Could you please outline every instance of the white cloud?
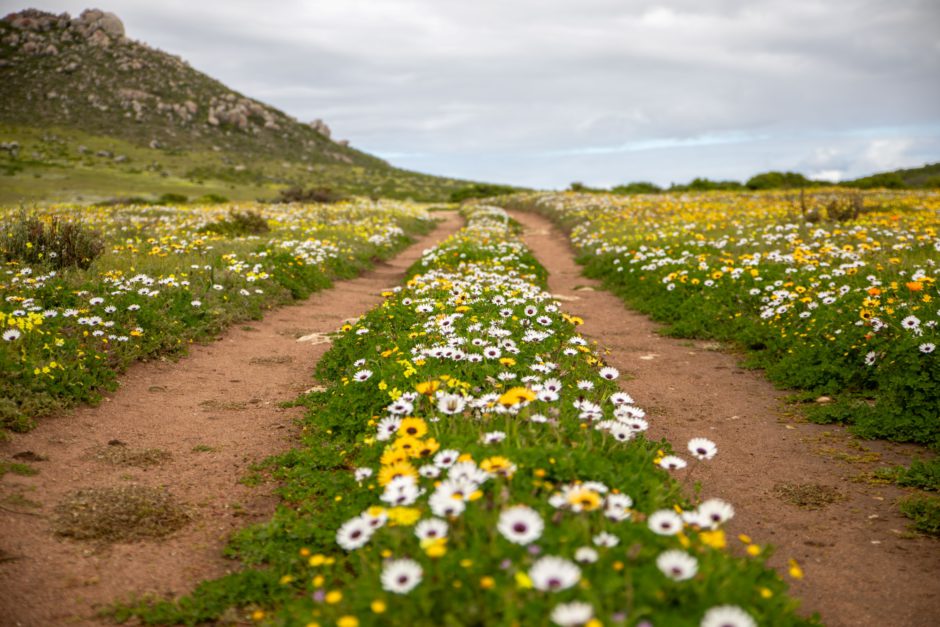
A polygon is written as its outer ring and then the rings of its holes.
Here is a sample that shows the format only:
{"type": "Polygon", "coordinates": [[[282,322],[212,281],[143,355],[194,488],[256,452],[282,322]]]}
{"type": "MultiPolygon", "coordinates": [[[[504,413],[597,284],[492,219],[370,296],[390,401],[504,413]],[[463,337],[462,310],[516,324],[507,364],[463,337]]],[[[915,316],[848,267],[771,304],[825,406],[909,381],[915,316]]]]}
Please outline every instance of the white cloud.
{"type": "MultiPolygon", "coordinates": [[[[940,160],[940,45],[940,5],[934,0],[585,0],[476,0],[287,0],[277,3],[243,0],[165,1],[109,0],[108,8],[123,18],[129,35],[178,55],[239,91],[264,99],[300,119],[325,118],[337,136],[349,138],[355,146],[384,154],[401,154],[402,165],[455,176],[561,187],[576,178],[592,184],[646,178],[668,183],[698,175],[741,179],[768,167],[812,172],[839,171],[850,177],[919,160],[940,160]]],[[[86,0],[46,0],[45,8],[80,13],[86,0]]],[[[6,10],[20,9],[19,1],[0,0],[6,10]]]]}

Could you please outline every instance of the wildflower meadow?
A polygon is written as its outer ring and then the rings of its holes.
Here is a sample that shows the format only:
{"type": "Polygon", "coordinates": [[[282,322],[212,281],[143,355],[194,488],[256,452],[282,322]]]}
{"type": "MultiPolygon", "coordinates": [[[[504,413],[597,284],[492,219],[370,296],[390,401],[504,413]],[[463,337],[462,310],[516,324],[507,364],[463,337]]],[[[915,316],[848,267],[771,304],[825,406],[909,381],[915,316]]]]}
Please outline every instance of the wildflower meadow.
{"type": "MultiPolygon", "coordinates": [[[[728,537],[722,525],[734,516],[734,504],[720,499],[690,500],[689,474],[721,453],[721,444],[702,437],[675,444],[647,439],[648,416],[618,384],[619,375],[576,330],[581,320],[568,314],[544,287],[545,271],[516,237],[516,226],[500,208],[478,206],[466,209],[467,227],[423,255],[404,285],[385,291],[385,302],[339,330],[331,348],[318,364],[317,378],[332,384],[299,399],[308,410],[299,447],[267,462],[284,502],[269,522],[245,529],[231,543],[229,553],[247,565],[243,571],[201,584],[192,595],[176,601],[143,600],[114,608],[117,618],[136,616],[149,624],[214,620],[232,605],[244,607],[259,624],[312,626],[411,625],[668,625],[736,626],[817,624],[798,616],[784,580],[764,564],[769,550],[745,536],[728,537]]],[[[802,578],[801,566],[791,561],[790,577],[802,578]]]]}

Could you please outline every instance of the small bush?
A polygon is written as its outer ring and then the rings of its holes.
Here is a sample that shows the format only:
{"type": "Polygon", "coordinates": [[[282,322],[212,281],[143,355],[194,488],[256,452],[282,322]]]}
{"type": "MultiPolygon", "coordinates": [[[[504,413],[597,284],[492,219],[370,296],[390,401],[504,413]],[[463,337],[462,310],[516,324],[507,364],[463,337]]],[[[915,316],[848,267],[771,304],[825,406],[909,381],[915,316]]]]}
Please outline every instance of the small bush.
{"type": "Polygon", "coordinates": [[[271,230],[265,218],[255,211],[244,211],[230,210],[228,218],[208,224],[200,228],[198,232],[205,233],[210,232],[225,236],[232,237],[263,234],[271,230]]]}
{"type": "Polygon", "coordinates": [[[902,500],[899,504],[900,511],[906,516],[913,520],[913,526],[917,531],[934,536],[940,536],[940,498],[915,495],[902,500]]]}
{"type": "Polygon", "coordinates": [[[164,193],[157,199],[156,204],[167,205],[173,205],[184,204],[188,202],[188,197],[182,194],[170,193],[164,193]]]}
{"type": "Polygon", "coordinates": [[[486,198],[515,193],[517,189],[509,186],[486,184],[472,184],[453,191],[449,198],[450,202],[461,202],[465,200],[477,198],[486,198]]]}
{"type": "Polygon", "coordinates": [[[57,269],[76,266],[86,270],[95,259],[103,253],[104,245],[100,235],[84,226],[79,222],[64,220],[57,217],[45,218],[21,213],[18,218],[0,227],[0,254],[7,261],[14,261],[26,264],[45,264],[57,269]]]}
{"type": "Polygon", "coordinates": [[[209,193],[199,197],[195,199],[194,203],[201,204],[221,204],[229,202],[229,200],[227,197],[217,194],[213,193],[209,193]]]}
{"type": "Polygon", "coordinates": [[[328,187],[319,187],[307,189],[298,186],[282,190],[277,198],[277,202],[289,203],[296,202],[304,202],[323,203],[330,204],[339,202],[347,198],[342,194],[335,191],[328,187]]]}

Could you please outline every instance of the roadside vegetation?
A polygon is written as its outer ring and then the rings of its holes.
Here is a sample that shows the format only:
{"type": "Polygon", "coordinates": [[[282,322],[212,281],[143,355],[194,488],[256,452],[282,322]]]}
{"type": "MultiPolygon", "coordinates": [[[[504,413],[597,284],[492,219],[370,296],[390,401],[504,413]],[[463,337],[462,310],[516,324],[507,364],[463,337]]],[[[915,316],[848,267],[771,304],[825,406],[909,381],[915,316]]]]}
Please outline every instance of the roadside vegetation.
{"type": "Polygon", "coordinates": [[[513,197],[508,204],[545,213],[568,230],[588,276],[599,278],[634,308],[667,325],[664,331],[672,336],[730,341],[746,351],[748,365],[762,369],[777,386],[801,390],[805,406],[810,421],[844,424],[859,436],[922,444],[934,452],[901,477],[937,475],[940,463],[934,453],[940,448],[940,316],[937,260],[940,247],[940,192],[852,191],[830,188],[808,192],[711,192],[677,195],[530,194],[513,197]]]}
{"type": "Polygon", "coordinates": [[[180,354],[190,342],[211,339],[233,322],[261,317],[263,311],[328,287],[333,279],[354,276],[377,259],[389,256],[408,242],[410,236],[428,231],[432,222],[423,205],[391,201],[356,200],[335,204],[149,206],[133,205],[85,207],[63,205],[40,209],[0,209],[0,373],[0,430],[28,431],[38,417],[75,402],[96,400],[102,391],[112,388],[119,373],[131,362],[158,355],[180,354]]]}

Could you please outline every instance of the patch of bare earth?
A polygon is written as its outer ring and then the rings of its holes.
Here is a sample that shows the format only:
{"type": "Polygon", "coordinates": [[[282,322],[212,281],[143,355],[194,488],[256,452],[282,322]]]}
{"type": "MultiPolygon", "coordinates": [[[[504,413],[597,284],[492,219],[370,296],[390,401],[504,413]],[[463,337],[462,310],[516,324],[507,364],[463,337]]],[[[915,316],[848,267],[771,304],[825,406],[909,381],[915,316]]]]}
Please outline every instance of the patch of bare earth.
{"type": "Polygon", "coordinates": [[[213,344],[192,347],[189,355],[177,362],[159,361],[135,365],[122,377],[120,389],[96,407],[82,407],[61,416],[41,420],[36,430],[0,444],[0,459],[28,461],[39,473],[31,477],[7,473],[0,482],[0,624],[36,627],[108,624],[95,613],[115,600],[141,594],[178,595],[191,590],[198,581],[223,575],[239,567],[221,554],[231,532],[269,517],[276,503],[270,484],[252,488],[240,483],[252,464],[291,447],[301,409],[278,407],[314,385],[311,375],[316,362],[330,346],[327,334],[381,302],[380,291],[400,283],[406,270],[422,252],[462,226],[457,213],[438,213],[444,220],[436,230],[399,255],[357,279],[341,282],[299,304],[270,312],[263,320],[231,329],[213,344]],[[165,530],[151,526],[155,520],[170,528],[167,537],[153,539],[165,530]]]}
{"type": "Polygon", "coordinates": [[[827,626],[933,626],[940,615],[940,542],[908,533],[909,521],[898,514],[895,502],[905,493],[895,486],[874,483],[865,479],[878,464],[907,462],[913,448],[882,442],[859,442],[841,428],[807,424],[783,403],[784,395],[758,373],[741,369],[735,356],[722,352],[712,343],[670,339],[657,334],[658,325],[642,315],[626,309],[617,297],[601,289],[599,283],[583,277],[566,237],[545,218],[529,213],[512,213],[527,228],[523,239],[549,271],[549,288],[564,301],[565,310],[584,319],[583,333],[611,351],[606,360],[621,371],[625,388],[650,415],[650,438],[667,438],[686,459],[685,443],[694,436],[712,438],[720,449],[716,458],[696,470],[694,480],[703,483],[703,497],[721,497],[733,503],[737,512],[728,530],[731,543],[739,532],[751,535],[756,542],[778,547],[770,562],[787,579],[787,558],[794,558],[804,567],[805,579],[791,584],[806,613],[819,612],[827,626]]]}

